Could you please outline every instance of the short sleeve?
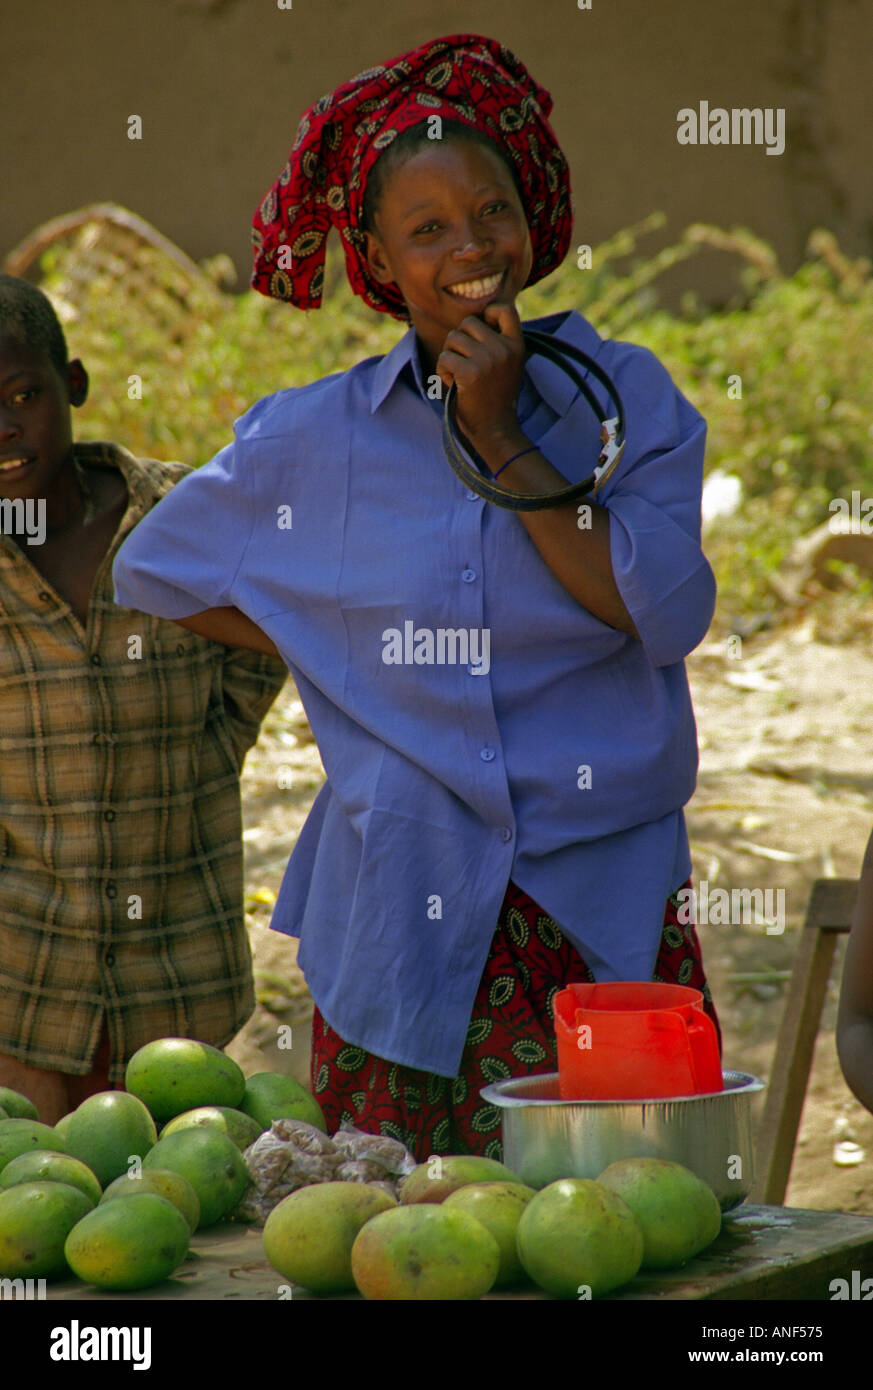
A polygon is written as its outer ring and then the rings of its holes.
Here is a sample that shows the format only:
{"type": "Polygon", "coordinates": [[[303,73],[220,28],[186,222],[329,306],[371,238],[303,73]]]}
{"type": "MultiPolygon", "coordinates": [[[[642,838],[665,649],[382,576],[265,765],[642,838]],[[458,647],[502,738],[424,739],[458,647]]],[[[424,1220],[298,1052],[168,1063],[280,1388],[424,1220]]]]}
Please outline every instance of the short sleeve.
{"type": "Polygon", "coordinates": [[[112,568],[116,604],[175,621],[208,609],[232,604],[231,587],[241,564],[252,529],[252,507],[245,476],[239,469],[239,452],[235,445],[228,445],[208,463],[186,475],[136,526],[119,548],[112,568]]]}
{"type": "Polygon", "coordinates": [[[701,548],[701,500],[706,423],[673,384],[666,370],[649,351],[622,344],[609,344],[620,352],[619,360],[611,368],[626,406],[628,453],[600,496],[611,517],[611,555],[615,581],[651,662],[658,667],[680,662],[703,640],[713,617],[716,593],[715,578],[701,548]]]}
{"type": "Polygon", "coordinates": [[[223,667],[224,715],[241,770],[247,750],[257,741],[260,724],[288,679],[288,670],[281,659],[245,650],[229,649],[223,667]]]}

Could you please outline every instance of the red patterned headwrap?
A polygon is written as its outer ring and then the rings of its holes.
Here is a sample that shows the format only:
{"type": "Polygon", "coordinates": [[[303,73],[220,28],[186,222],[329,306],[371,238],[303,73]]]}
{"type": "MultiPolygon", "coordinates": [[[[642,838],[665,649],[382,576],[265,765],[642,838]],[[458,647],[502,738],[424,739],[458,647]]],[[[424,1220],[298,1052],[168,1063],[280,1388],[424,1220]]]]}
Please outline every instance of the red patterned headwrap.
{"type": "Polygon", "coordinates": [[[511,159],[517,171],[532,243],[533,265],[527,284],[535,283],[561,263],[569,247],[573,225],[568,165],[547,119],[553,106],[549,93],[533,81],[523,64],[502,44],[480,36],[460,34],[434,40],[390,62],[365,71],[316,102],[301,118],[289,160],[253,218],[254,267],[251,284],[261,293],[308,309],[320,307],[327,236],[331,225],[341,234],[351,288],[374,309],[409,319],[398,287],[376,283],[367,266],[365,237],[360,225],[366,179],[378,157],[400,133],[434,115],[467,125],[490,137],[511,159]]]}

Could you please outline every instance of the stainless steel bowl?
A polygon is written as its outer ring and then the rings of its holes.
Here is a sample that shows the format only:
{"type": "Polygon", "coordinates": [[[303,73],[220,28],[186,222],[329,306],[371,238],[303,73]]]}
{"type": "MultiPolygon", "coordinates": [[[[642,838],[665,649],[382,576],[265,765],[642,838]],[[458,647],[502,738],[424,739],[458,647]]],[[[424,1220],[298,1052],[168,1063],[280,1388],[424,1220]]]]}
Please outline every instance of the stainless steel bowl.
{"type": "Polygon", "coordinates": [[[565,1176],[596,1179],[606,1166],[619,1159],[648,1156],[673,1160],[689,1168],[710,1185],[725,1211],[737,1206],[749,1193],[754,1177],[750,1105],[752,1095],[764,1089],[764,1083],[753,1076],[738,1071],[723,1071],[724,1091],[702,1096],[635,1101],[561,1100],[557,1072],[500,1082],[482,1088],[481,1097],[502,1110],[504,1163],[527,1184],[537,1189],[565,1176]]]}

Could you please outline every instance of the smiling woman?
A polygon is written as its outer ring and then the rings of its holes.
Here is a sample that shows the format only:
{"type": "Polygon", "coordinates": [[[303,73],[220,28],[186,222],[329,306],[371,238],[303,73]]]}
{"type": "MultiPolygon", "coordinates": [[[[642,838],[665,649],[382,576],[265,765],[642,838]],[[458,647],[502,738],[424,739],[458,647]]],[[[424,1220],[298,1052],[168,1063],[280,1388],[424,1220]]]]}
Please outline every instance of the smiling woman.
{"type": "Polygon", "coordinates": [[[303,113],[288,161],[253,218],[255,288],[306,310],[320,306],[327,234],[340,232],[351,287],[369,306],[410,324],[391,353],[259,402],[237,423],[233,442],[176,487],[120,548],[114,573],[118,601],[232,638],[229,615],[243,615],[272,639],[295,678],[327,775],[290,860],[271,926],[301,939],[299,959],[314,1000],[312,1085],[332,1132],[347,1117],[359,1128],[397,1137],[417,1154],[472,1153],[501,1158],[500,1113],[479,1095],[485,1081],[556,1069],[552,996],[566,983],[588,979],[665,979],[699,988],[712,1012],[693,923],[677,923],[677,892],[689,886],[690,856],[682,808],[693,791],[698,751],[683,657],[702,639],[712,615],[715,581],[699,546],[704,423],[649,352],[603,339],[574,311],[534,322],[557,349],[528,357],[515,297],[562,262],[572,242],[568,168],[548,121],[552,101],[512,53],[493,39],[454,34],[358,75],[303,113]],[[510,492],[543,495],[586,480],[600,454],[606,378],[629,414],[625,452],[582,518],[573,504],[524,513],[489,505],[455,476],[442,450],[443,388],[453,386],[459,429],[510,492]],[[604,375],[587,379],[598,410],[554,360],[561,344],[580,350],[604,375]],[[276,526],[277,501],[294,507],[294,532],[276,526]]]}

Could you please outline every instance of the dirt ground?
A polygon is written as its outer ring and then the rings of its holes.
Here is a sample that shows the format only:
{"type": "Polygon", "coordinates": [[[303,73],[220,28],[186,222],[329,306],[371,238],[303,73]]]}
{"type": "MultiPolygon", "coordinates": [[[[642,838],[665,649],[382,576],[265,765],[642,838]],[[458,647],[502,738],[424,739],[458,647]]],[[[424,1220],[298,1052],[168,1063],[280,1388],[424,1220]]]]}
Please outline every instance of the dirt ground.
{"type": "MultiPolygon", "coordinates": [[[[701,761],[697,792],[687,810],[696,885],[704,880],[713,889],[773,889],[772,906],[778,910],[777,890],[784,890],[785,931],[768,934],[765,924],[699,926],[705,965],[723,1030],[725,1065],[768,1079],[791,966],[810,888],[818,877],[856,877],[873,820],[873,773],[864,755],[873,721],[873,650],[869,632],[853,631],[838,603],[828,601],[776,627],[741,640],[712,636],[689,658],[688,667],[698,725],[701,761]]],[[[242,781],[245,831],[247,911],[259,997],[256,1013],[228,1049],[247,1071],[286,1070],[308,1084],[310,999],[296,960],[296,941],[269,930],[271,911],[288,857],[323,776],[320,759],[290,678],[247,759],[242,781]]],[[[833,1038],[845,940],[840,940],[831,979],[785,1204],[793,1207],[873,1213],[873,1117],[854,1099],[841,1076],[833,1038]],[[865,1154],[856,1166],[835,1163],[835,1145],[852,1140],[865,1154]]],[[[763,1094],[754,1101],[758,1117],[763,1109],[763,1094]]]]}

